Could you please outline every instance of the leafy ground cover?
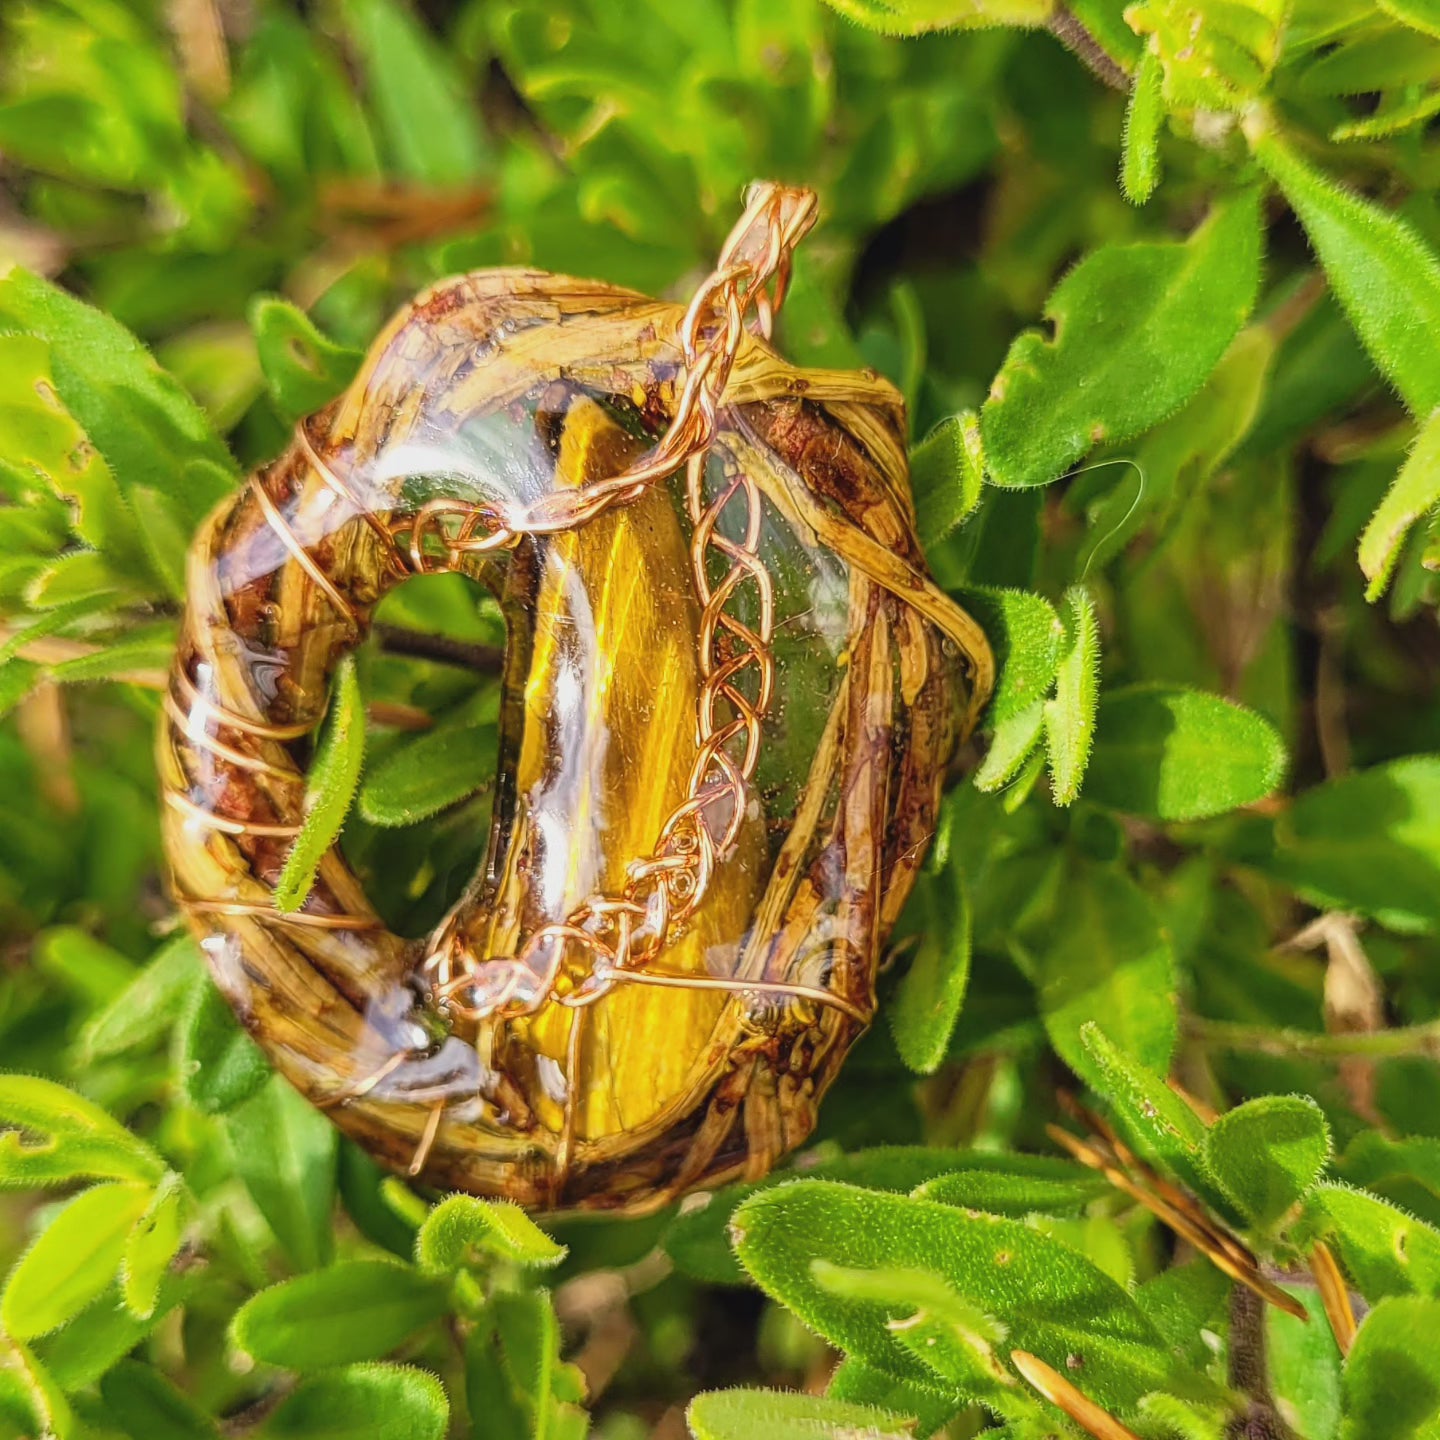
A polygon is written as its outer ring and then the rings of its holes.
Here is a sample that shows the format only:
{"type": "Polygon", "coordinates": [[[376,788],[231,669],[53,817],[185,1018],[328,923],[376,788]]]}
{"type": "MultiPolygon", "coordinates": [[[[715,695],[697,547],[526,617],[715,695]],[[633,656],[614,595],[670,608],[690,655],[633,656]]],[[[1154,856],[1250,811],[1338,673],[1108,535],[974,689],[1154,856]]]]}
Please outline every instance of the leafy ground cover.
{"type": "MultiPolygon", "coordinates": [[[[1440,489],[1440,8],[1431,0],[838,0],[481,0],[407,8],[403,0],[20,0],[4,7],[0,97],[0,1160],[0,1436],[562,1440],[861,1436],[1404,1439],[1440,1436],[1440,645],[1434,624],[1440,489]],[[773,1179],[645,1220],[537,1223],[511,1206],[422,1194],[383,1174],[273,1076],[209,983],[161,890],[151,742],[191,535],[208,509],[346,382],[388,311],[425,281],[465,268],[523,262],[679,296],[706,268],[754,176],[814,184],[825,220],[802,254],[780,341],[797,362],[879,368],[908,396],[920,524],[936,574],[993,636],[1002,674],[883,982],[884,1015],[829,1098],[815,1142],[773,1179]]],[[[313,825],[286,878],[293,894],[336,829],[392,925],[419,932],[474,862],[489,803],[477,781],[494,749],[496,614],[460,581],[406,586],[335,696],[313,825]]]]}

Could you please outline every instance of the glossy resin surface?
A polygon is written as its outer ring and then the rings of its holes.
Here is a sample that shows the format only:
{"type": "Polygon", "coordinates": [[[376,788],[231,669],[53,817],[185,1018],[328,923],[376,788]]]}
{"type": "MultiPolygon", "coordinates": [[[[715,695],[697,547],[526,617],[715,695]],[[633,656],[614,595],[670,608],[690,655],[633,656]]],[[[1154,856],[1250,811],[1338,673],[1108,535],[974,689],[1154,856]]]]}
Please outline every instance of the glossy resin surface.
{"type": "Polygon", "coordinates": [[[762,1173],[811,1131],[819,1098],[873,1013],[876,961],[927,849],[947,760],[988,692],[991,661],[983,636],[927,579],[914,533],[899,395],[874,376],[794,369],[757,339],[741,346],[705,465],[560,533],[528,536],[506,552],[437,555],[427,520],[455,500],[502,518],[525,513],[541,496],[615,474],[648,452],[676,405],[678,308],[600,285],[532,272],[497,270],[449,281],[417,299],[381,336],[352,388],[207,522],[191,553],[188,614],[158,743],[172,884],[225,995],[285,1076],[384,1162],[433,1182],[542,1208],[651,1208],[691,1188],[762,1173]],[[497,594],[509,628],[494,816],[484,865],[433,936],[401,938],[384,928],[337,849],[300,913],[280,915],[272,891],[303,815],[306,755],[335,663],[364,637],[372,607],[392,585],[443,562],[461,567],[497,594]],[[598,963],[587,932],[547,948],[544,966],[513,961],[542,926],[564,927],[589,896],[618,895],[691,793],[707,705],[710,731],[728,726],[740,803],[719,818],[728,838],[699,901],[647,962],[619,972],[598,963]],[[709,635],[696,564],[727,618],[709,635]],[[766,667],[748,652],[763,634],[766,667]]]}

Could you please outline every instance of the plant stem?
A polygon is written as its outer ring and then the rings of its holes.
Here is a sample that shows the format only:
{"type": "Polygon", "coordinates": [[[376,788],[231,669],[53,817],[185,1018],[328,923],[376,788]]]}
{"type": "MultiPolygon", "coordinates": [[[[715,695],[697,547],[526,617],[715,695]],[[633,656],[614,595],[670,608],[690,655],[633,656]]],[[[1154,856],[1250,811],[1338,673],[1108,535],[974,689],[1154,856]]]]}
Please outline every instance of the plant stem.
{"type": "Polygon", "coordinates": [[[504,651],[495,647],[460,641],[444,636],[430,634],[389,625],[375,625],[374,631],[382,650],[388,653],[429,660],[485,673],[498,673],[503,669],[504,651]]]}
{"type": "Polygon", "coordinates": [[[1318,1058],[1339,1058],[1352,1056],[1440,1056],[1440,1021],[1364,1033],[1330,1034],[1289,1029],[1269,1029],[1264,1026],[1191,1018],[1187,1022],[1188,1031],[1202,1044],[1221,1049],[1253,1051],[1270,1055],[1318,1058]]]}
{"type": "Polygon", "coordinates": [[[1080,19],[1063,5],[1057,5],[1046,22],[1046,28],[1063,45],[1078,57],[1090,72],[1110,87],[1126,93],[1130,87],[1130,78],[1124,69],[1114,60],[1080,19]]]}
{"type": "Polygon", "coordinates": [[[1248,1288],[1237,1285],[1232,1289],[1230,1303],[1230,1326],[1227,1367],[1229,1383],[1249,1401],[1244,1413],[1231,1421],[1226,1430],[1227,1440],[1294,1440],[1293,1433],[1280,1415],[1270,1392],[1266,1336],[1267,1302],[1248,1288]]]}

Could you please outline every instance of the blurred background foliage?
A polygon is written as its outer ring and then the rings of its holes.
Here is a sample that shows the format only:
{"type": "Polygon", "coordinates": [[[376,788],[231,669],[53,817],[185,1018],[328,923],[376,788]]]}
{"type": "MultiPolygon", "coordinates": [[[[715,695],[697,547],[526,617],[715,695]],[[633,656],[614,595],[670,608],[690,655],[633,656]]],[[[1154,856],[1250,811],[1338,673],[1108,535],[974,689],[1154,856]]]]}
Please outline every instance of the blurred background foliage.
{"type": "MultiPolygon", "coordinates": [[[[0,43],[0,486],[0,1268],[0,1436],[680,1437],[975,1434],[1398,1440],[1440,1434],[1440,710],[1434,698],[1440,379],[1440,10],[1432,0],[833,0],[470,0],[12,0],[0,43]],[[532,1223],[510,1209],[416,1194],[375,1167],[271,1075],[208,982],[162,891],[150,748],[192,533],[208,509],[346,382],[385,317],[421,284],[472,266],[535,264],[681,298],[710,265],[751,178],[815,186],[824,222],[803,250],[779,339],[797,363],[877,367],[908,397],[920,523],[937,575],[987,625],[1003,674],[881,988],[887,1016],[854,1054],[790,1180],[645,1220],[532,1223]]],[[[496,612],[448,577],[398,591],[360,660],[369,756],[344,843],[391,924],[417,933],[441,913],[481,845],[494,752],[496,612]]]]}

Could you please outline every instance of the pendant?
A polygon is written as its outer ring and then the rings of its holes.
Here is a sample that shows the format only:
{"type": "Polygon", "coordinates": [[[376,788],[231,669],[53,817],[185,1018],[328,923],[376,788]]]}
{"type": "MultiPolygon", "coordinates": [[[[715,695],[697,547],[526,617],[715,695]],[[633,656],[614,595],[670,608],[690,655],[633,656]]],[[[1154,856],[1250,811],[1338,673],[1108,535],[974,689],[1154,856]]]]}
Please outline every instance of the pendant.
{"type": "Polygon", "coordinates": [[[993,665],[984,634],[929,578],[915,533],[901,396],[875,374],[791,367],[767,343],[795,247],[815,218],[810,192],[762,184],[688,309],[603,284],[527,270],[489,270],[446,281],[417,297],[376,341],[354,383],[205,523],[190,553],[187,607],[158,742],[171,887],[227,1000],[283,1076],[383,1163],[432,1185],[511,1199],[535,1209],[651,1210],[694,1188],[760,1176],[812,1131],[820,1098],[874,1013],[877,961],[930,843],[946,762],[990,692],[993,665]],[[499,771],[488,851],[477,875],[433,935],[409,940],[386,929],[337,847],[301,910],[281,914],[272,893],[304,814],[306,741],[322,717],[333,667],[362,640],[378,599],[411,575],[464,572],[496,593],[507,622],[499,771]]]}

